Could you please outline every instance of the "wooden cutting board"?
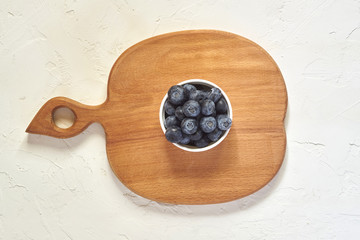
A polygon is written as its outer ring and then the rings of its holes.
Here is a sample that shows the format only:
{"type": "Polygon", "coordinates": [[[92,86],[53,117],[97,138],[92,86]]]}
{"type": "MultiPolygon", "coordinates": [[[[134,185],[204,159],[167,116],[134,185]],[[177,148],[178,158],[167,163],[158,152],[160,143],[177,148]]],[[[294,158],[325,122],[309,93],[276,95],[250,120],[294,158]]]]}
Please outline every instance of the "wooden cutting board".
{"type": "Polygon", "coordinates": [[[285,84],[279,68],[267,52],[252,41],[231,33],[212,30],[195,30],[177,32],[156,36],[138,43],[125,51],[116,61],[109,76],[107,101],[98,106],[87,106],[63,97],[52,98],[41,108],[28,127],[26,132],[61,138],[76,136],[94,122],[101,122],[106,134],[107,156],[112,169],[121,182],[134,192],[146,198],[161,202],[180,204],[208,204],[225,202],[237,199],[253,193],[268,183],[278,171],[283,161],[286,143],[286,137],[284,127],[284,119],[287,106],[287,96],[285,84]],[[159,123],[159,109],[161,101],[169,87],[188,79],[203,79],[211,81],[222,88],[230,99],[233,109],[233,125],[226,139],[214,149],[199,153],[192,153],[179,149],[165,139],[159,123]],[[77,115],[74,125],[67,129],[58,128],[54,123],[52,113],[57,107],[68,107],[77,115]]]}

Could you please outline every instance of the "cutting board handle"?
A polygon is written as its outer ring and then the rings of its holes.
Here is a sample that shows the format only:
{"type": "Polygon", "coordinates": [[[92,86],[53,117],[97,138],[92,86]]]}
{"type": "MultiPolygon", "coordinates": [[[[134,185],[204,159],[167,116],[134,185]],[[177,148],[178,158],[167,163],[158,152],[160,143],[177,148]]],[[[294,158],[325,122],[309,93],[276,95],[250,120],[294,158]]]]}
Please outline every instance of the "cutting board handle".
{"type": "Polygon", "coordinates": [[[68,138],[77,135],[86,129],[91,123],[96,122],[100,122],[101,116],[103,111],[101,111],[103,106],[105,103],[97,106],[93,106],[85,105],[71,99],[63,97],[55,97],[46,102],[38,112],[33,119],[26,130],[26,132],[31,133],[46,135],[58,138],[68,138]],[[54,111],[61,107],[65,107],[71,109],[75,116],[74,124],[70,127],[65,129],[57,126],[54,121],[54,111]]]}

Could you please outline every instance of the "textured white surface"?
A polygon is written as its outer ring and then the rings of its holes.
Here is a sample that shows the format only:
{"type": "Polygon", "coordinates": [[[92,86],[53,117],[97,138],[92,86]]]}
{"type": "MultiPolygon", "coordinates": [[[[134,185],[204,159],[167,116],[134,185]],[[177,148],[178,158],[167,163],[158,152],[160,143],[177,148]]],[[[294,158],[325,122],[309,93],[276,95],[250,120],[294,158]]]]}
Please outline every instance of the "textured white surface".
{"type": "Polygon", "coordinates": [[[0,179],[0,239],[190,239],[359,239],[360,232],[360,1],[349,0],[251,1],[219,1],[213,0],[193,1],[85,0],[48,1],[44,0],[1,0],[0,5],[0,179]],[[232,32],[251,39],[266,49],[279,65],[287,84],[289,105],[286,123],[288,143],[285,161],[279,173],[271,183],[253,195],[230,203],[201,206],[178,206],[161,204],[144,199],[131,193],[115,178],[107,162],[103,129],[96,123],[79,136],[64,140],[25,134],[25,129],[39,108],[51,97],[65,96],[87,104],[99,104],[105,100],[108,74],[117,57],[128,47],[151,36],[184,29],[218,29],[232,32]]]}

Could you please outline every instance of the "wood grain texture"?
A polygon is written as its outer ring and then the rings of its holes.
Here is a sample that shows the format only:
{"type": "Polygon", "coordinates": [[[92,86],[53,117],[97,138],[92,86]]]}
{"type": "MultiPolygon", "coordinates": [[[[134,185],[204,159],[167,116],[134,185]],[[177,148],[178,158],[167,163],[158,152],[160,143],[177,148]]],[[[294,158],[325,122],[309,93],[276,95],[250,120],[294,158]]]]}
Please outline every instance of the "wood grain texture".
{"type": "Polygon", "coordinates": [[[287,94],[283,78],[279,69],[268,53],[256,44],[240,36],[226,32],[210,30],[194,30],[170,33],[147,39],[127,49],[116,61],[109,76],[107,101],[98,106],[86,106],[66,98],[56,98],[48,101],[39,111],[27,129],[28,132],[47,135],[60,138],[71,137],[81,132],[92,122],[100,122],[105,129],[108,159],[112,169],[121,182],[134,192],[144,197],[161,202],[181,204],[210,204],[231,201],[248,195],[260,189],[270,181],[278,171],[284,158],[286,143],[286,137],[283,123],[287,106],[287,94]],[[179,149],[165,139],[159,123],[159,109],[161,101],[170,86],[188,79],[203,79],[211,81],[221,87],[229,97],[233,108],[233,125],[227,137],[220,145],[206,152],[192,153],[179,149]],[[68,129],[57,128],[53,122],[51,115],[55,108],[63,106],[68,107],[73,110],[76,116],[75,124],[68,129]]]}

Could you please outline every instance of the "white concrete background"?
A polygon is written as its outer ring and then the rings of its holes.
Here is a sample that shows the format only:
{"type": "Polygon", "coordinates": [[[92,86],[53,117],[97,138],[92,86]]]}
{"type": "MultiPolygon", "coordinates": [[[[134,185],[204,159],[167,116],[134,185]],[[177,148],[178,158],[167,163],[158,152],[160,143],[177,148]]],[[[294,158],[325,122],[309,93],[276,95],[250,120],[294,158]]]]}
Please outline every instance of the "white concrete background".
{"type": "Polygon", "coordinates": [[[43,0],[1,0],[0,5],[0,204],[0,239],[90,239],[165,239],[359,239],[360,227],[360,1],[349,0],[251,1],[224,1],[208,0],[194,1],[86,0],[47,1],[43,0]],[[66,96],[86,104],[99,104],[105,100],[108,74],[117,57],[126,49],[139,41],[155,35],[184,29],[215,29],[229,31],[251,39],[267,50],[278,64],[285,78],[289,97],[289,105],[286,123],[288,143],[285,161],[278,175],[262,190],[246,198],[224,204],[200,206],[166,205],[144,199],[128,191],[114,176],[109,167],[106,157],[104,133],[100,125],[94,124],[79,136],[64,140],[29,134],[23,132],[39,108],[49,99],[56,96],[66,96]]]}

